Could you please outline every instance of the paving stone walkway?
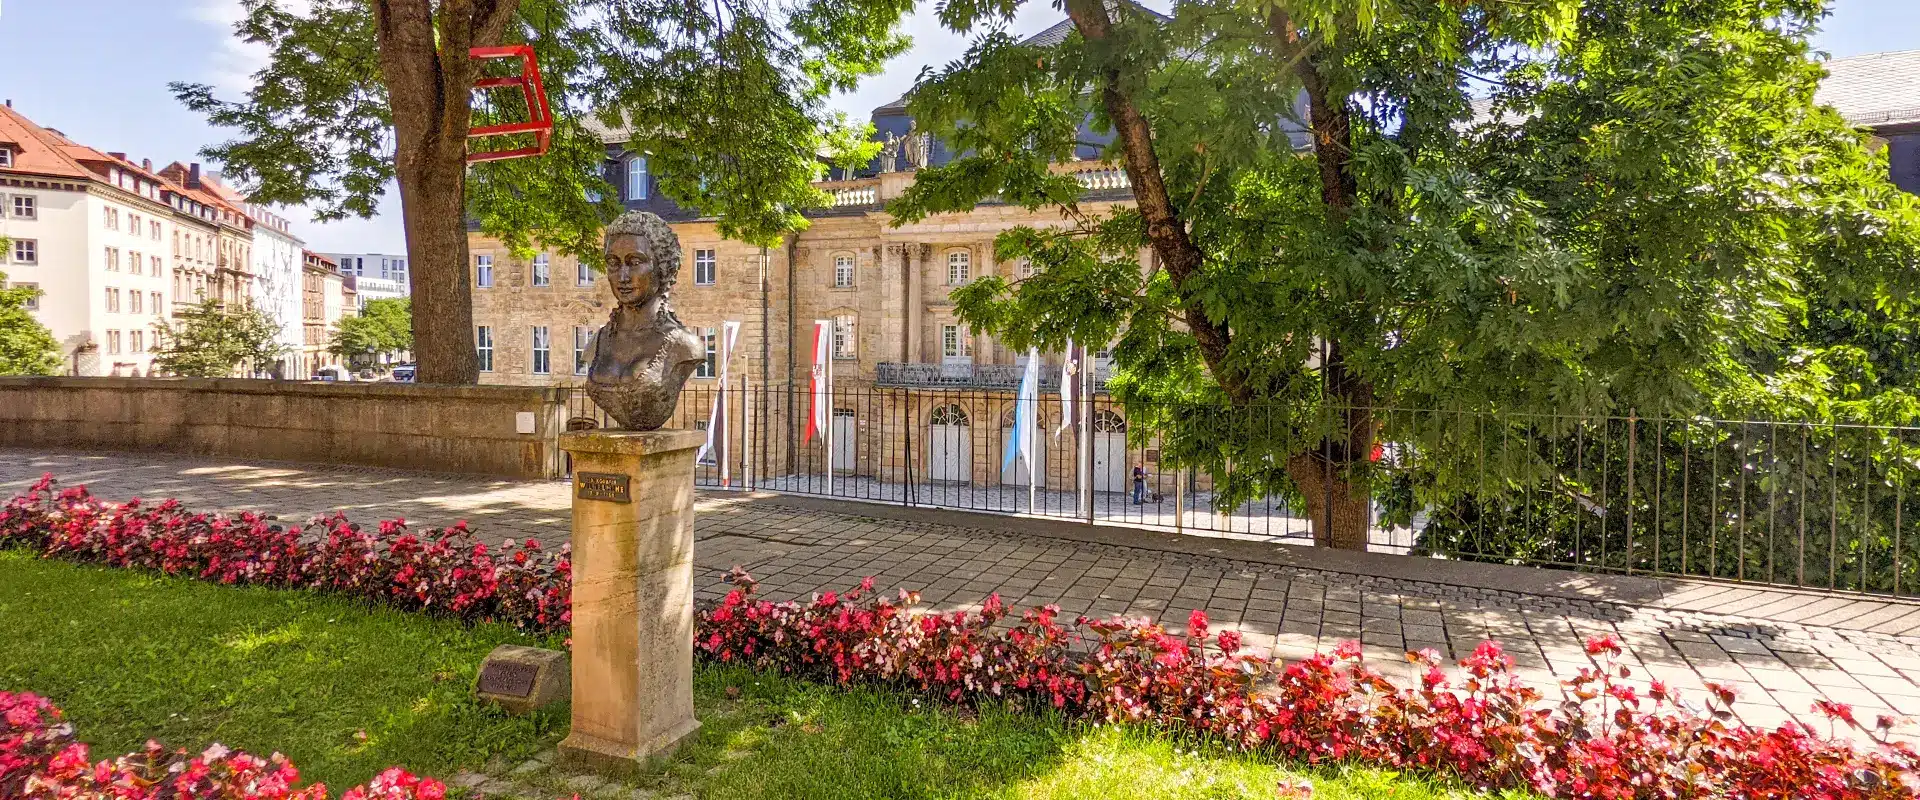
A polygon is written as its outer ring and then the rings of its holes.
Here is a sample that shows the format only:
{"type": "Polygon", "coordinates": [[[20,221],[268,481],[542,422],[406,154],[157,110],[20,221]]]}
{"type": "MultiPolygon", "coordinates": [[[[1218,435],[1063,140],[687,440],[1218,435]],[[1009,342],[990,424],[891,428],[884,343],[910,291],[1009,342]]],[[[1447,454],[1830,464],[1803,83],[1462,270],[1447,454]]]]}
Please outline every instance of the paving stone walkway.
{"type": "MultiPolygon", "coordinates": [[[[1249,642],[1290,660],[1356,637],[1388,673],[1407,678],[1404,651],[1430,647],[1455,660],[1488,638],[1503,643],[1530,679],[1549,685],[1589,665],[1582,643],[1591,634],[1614,633],[1638,670],[1699,697],[1705,680],[1731,684],[1740,691],[1739,716],[1748,723],[1770,725],[1797,718],[1824,732],[1829,726],[1809,710],[1816,698],[1848,702],[1868,721],[1882,713],[1920,716],[1920,604],[1691,581],[1661,581],[1263,545],[1043,521],[740,494],[707,494],[699,500],[696,585],[702,598],[719,598],[726,589],[719,576],[734,564],[748,568],[775,600],[848,587],[871,575],[882,589],[916,588],[932,610],[973,607],[994,591],[1019,606],[1056,603],[1069,615],[1148,615],[1182,623],[1194,608],[1245,633],[1249,642]]],[[[421,526],[469,520],[484,535],[562,541],[570,527],[567,483],[502,481],[466,476],[145,454],[91,454],[0,449],[0,494],[15,495],[46,471],[108,499],[175,497],[197,510],[261,510],[292,520],[338,509],[359,520],[402,518],[421,526]]]]}

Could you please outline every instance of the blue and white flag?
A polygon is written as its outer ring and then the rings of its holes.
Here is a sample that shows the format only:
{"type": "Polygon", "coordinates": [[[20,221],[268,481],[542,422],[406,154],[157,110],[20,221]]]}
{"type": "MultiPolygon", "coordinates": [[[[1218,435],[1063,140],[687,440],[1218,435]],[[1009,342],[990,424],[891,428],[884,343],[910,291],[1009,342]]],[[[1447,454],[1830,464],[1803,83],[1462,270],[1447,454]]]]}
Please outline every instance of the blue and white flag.
{"type": "Polygon", "coordinates": [[[1037,473],[1036,456],[1038,427],[1040,359],[1036,348],[1029,353],[1021,382],[1015,400],[1015,412],[1011,446],[1007,450],[1003,463],[1003,470],[1013,465],[1016,456],[1025,462],[1030,478],[1037,473]]]}

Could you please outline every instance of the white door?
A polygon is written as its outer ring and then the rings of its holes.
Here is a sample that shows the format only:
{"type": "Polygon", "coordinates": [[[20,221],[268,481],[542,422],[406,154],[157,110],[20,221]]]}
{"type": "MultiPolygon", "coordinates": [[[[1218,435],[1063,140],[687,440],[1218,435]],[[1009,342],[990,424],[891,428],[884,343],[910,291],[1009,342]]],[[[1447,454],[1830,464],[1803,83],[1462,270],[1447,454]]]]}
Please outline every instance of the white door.
{"type": "Polygon", "coordinates": [[[1130,492],[1131,466],[1128,462],[1128,456],[1125,420],[1110,411],[1102,410],[1094,414],[1093,422],[1094,434],[1092,444],[1094,491],[1130,492]]]}
{"type": "MultiPolygon", "coordinates": [[[[1025,461],[1016,455],[1012,464],[1008,466],[1005,461],[1005,453],[1017,450],[1018,446],[1013,437],[1012,423],[1010,419],[1004,426],[1005,431],[1002,455],[1002,482],[1009,486],[1024,487],[1028,485],[1028,467],[1025,461]]],[[[1036,435],[1034,459],[1041,468],[1033,481],[1036,487],[1046,487],[1046,449],[1047,437],[1045,431],[1038,431],[1036,435]]]]}
{"type": "Polygon", "coordinates": [[[855,412],[851,409],[835,409],[833,413],[833,468],[839,471],[850,472],[855,469],[855,457],[856,425],[855,412]]]}
{"type": "Polygon", "coordinates": [[[962,408],[956,405],[946,405],[936,409],[932,415],[929,430],[929,478],[934,481],[964,482],[970,479],[970,421],[962,408]]]}

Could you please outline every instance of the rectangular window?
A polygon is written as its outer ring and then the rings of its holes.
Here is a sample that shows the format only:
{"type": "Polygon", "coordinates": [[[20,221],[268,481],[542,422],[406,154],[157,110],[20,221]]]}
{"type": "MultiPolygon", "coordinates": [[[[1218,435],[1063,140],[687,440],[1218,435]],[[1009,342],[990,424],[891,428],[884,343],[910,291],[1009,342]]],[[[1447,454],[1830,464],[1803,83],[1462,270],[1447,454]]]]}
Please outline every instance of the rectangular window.
{"type": "Polygon", "coordinates": [[[547,326],[532,326],[531,373],[536,374],[550,374],[550,342],[547,326]]]}
{"type": "Polygon", "coordinates": [[[0,167],[11,167],[13,162],[11,149],[4,147],[0,147],[0,167]]]}
{"type": "Polygon", "coordinates": [[[103,226],[111,230],[119,230],[119,219],[118,210],[113,208],[103,208],[103,226]]]}
{"type": "Polygon", "coordinates": [[[144,352],[143,331],[135,330],[128,333],[129,347],[129,352],[138,353],[144,352]]]}
{"type": "Polygon", "coordinates": [[[531,285],[535,287],[544,287],[550,285],[550,262],[548,254],[542,253],[534,256],[532,264],[532,272],[531,285]]]}
{"type": "Polygon", "coordinates": [[[37,241],[25,239],[12,239],[12,263],[26,265],[37,264],[37,241]]]}
{"type": "Polygon", "coordinates": [[[970,251],[957,250],[948,253],[948,284],[957,286],[967,284],[970,280],[970,251]]]}
{"type": "Polygon", "coordinates": [[[855,319],[854,315],[841,315],[835,317],[833,323],[833,347],[834,357],[838,359],[852,359],[856,357],[855,319]]]}
{"type": "Polygon", "coordinates": [[[149,264],[151,276],[156,277],[162,276],[162,258],[157,256],[150,256],[149,264]]]}
{"type": "Polygon", "coordinates": [[[645,200],[648,196],[649,170],[647,158],[643,156],[634,156],[627,161],[627,200],[645,200]]]}
{"type": "Polygon", "coordinates": [[[141,215],[129,213],[129,219],[128,232],[136,237],[140,235],[143,227],[141,215]]]}
{"type": "Polygon", "coordinates": [[[17,218],[26,219],[37,219],[37,200],[35,196],[15,194],[11,199],[12,215],[17,218]]]}
{"type": "Polygon", "coordinates": [[[149,292],[149,305],[151,313],[158,315],[162,313],[162,295],[158,292],[149,292]]]}
{"type": "Polygon", "coordinates": [[[137,291],[128,291],[129,313],[139,314],[143,312],[143,296],[141,292],[137,291]]]}
{"type": "Polygon", "coordinates": [[[120,270],[120,252],[118,248],[108,247],[105,250],[105,270],[116,272],[120,270]]]}
{"type": "Polygon", "coordinates": [[[971,339],[960,325],[942,325],[942,339],[943,355],[951,358],[966,357],[971,355],[971,339]]]}
{"type": "Polygon", "coordinates": [[[573,330],[574,344],[574,375],[586,375],[589,367],[587,353],[593,332],[591,328],[577,325],[573,330]]]}
{"type": "Polygon", "coordinates": [[[710,249],[696,249],[694,259],[696,285],[713,285],[716,280],[717,265],[716,252],[710,249]]]}
{"type": "Polygon", "coordinates": [[[137,251],[130,251],[128,255],[127,268],[128,272],[136,275],[141,274],[144,263],[141,253],[137,251]]]}
{"type": "Polygon", "coordinates": [[[833,284],[835,288],[852,288],[854,281],[855,262],[852,256],[841,255],[835,257],[834,274],[834,280],[833,284]]]}
{"type": "Polygon", "coordinates": [[[491,372],[493,368],[493,357],[494,353],[492,332],[490,326],[476,326],[476,342],[478,370],[482,372],[491,372]]]}
{"type": "Polygon", "coordinates": [[[491,287],[493,283],[493,257],[489,255],[476,255],[476,286],[483,288],[491,287]]]}
{"type": "Polygon", "coordinates": [[[711,327],[696,329],[705,347],[705,359],[697,366],[694,377],[711,378],[717,375],[717,345],[716,329],[711,327]]]}
{"type": "Polygon", "coordinates": [[[576,269],[576,280],[577,286],[584,287],[592,287],[595,283],[595,275],[589,261],[585,259],[578,259],[576,269]]]}
{"type": "Polygon", "coordinates": [[[161,241],[162,237],[160,221],[150,221],[149,224],[150,239],[154,241],[161,241]]]}
{"type": "Polygon", "coordinates": [[[114,330],[109,330],[106,335],[109,354],[119,354],[121,351],[121,336],[120,331],[114,330]]]}
{"type": "Polygon", "coordinates": [[[35,290],[25,301],[23,308],[30,311],[37,310],[40,308],[38,289],[38,284],[30,282],[13,282],[9,288],[16,289],[20,289],[35,290]]]}
{"type": "Polygon", "coordinates": [[[389,259],[383,258],[381,260],[380,277],[383,279],[390,279],[391,273],[391,267],[389,259]]]}
{"type": "Polygon", "coordinates": [[[109,287],[104,289],[104,296],[105,310],[110,313],[116,313],[120,310],[119,303],[119,289],[109,287]]]}

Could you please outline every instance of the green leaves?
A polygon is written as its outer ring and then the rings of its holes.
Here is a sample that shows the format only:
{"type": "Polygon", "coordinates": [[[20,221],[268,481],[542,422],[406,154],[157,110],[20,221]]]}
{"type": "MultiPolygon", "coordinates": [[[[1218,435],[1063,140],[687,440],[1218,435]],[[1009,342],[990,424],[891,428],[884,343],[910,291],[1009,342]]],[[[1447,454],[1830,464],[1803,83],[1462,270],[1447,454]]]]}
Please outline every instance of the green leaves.
{"type": "MultiPolygon", "coordinates": [[[[954,295],[961,317],[1015,345],[1113,341],[1119,370],[1110,385],[1135,420],[1165,439],[1173,462],[1214,468],[1274,465],[1239,490],[1286,490],[1277,465],[1316,446],[1334,407],[1358,397],[1379,406],[1517,414],[1753,414],[1907,422],[1920,356],[1913,264],[1920,263],[1920,206],[1889,184],[1886,163],[1830,111],[1811,105],[1819,74],[1804,37],[1824,11],[1817,0],[1426,2],[1422,0],[1296,0],[1253,7],[1205,0],[1180,4],[1169,24],[1117,7],[1116,30],[1093,49],[1077,34],[1057,46],[1032,47],[988,31],[957,61],[922,77],[910,109],[967,156],[920,174],[917,185],[889,209],[902,221],[969,207],[984,198],[1065,212],[1059,230],[1005,233],[1000,256],[1035,254],[1050,263],[1039,279],[981,282],[954,295]],[[1107,126],[1105,92],[1119,92],[1146,121],[1167,194],[1138,201],[1164,201],[1201,255],[1201,266],[1174,285],[1159,241],[1143,267],[1140,211],[1089,211],[1078,188],[1048,180],[1082,120],[1107,126]],[[1319,80],[1327,117],[1345,115],[1350,141],[1329,134],[1302,150],[1307,76],[1319,80]],[[1202,360],[1190,321],[1197,313],[1231,337],[1222,357],[1202,360]],[[1227,407],[1259,410],[1273,425],[1202,424],[1192,409],[1227,407]],[[1332,215],[1328,200],[1350,185],[1350,207],[1332,215]],[[1323,346],[1338,369],[1321,368],[1323,346]]],[[[995,20],[998,5],[949,2],[942,22],[960,31],[995,20]]],[[[1435,464],[1471,458],[1479,435],[1421,441],[1435,464]]],[[[1413,443],[1389,418],[1379,436],[1413,443]]]]}
{"type": "MultiPolygon", "coordinates": [[[[872,157],[861,131],[825,106],[828,96],[875,72],[908,44],[895,30],[911,0],[812,0],[791,6],[662,3],[651,0],[518,0],[518,15],[506,39],[534,44],[556,120],[551,152],[540,158],[486,162],[469,169],[467,206],[484,231],[520,251],[539,246],[575,255],[593,249],[599,227],[619,212],[616,190],[600,174],[612,143],[649,156],[653,173],[673,200],[719,218],[723,234],[764,243],[807,224],[800,210],[827,202],[809,183],[822,175],[821,153],[846,164],[872,157]]],[[[237,131],[234,139],[202,150],[261,203],[313,205],[322,219],[372,215],[395,175],[392,118],[369,6],[360,0],[314,0],[304,12],[281,0],[244,0],[246,13],[235,35],[269,48],[269,61],[242,100],[221,99],[204,84],[172,83],[177,98],[217,126],[237,131]]],[[[475,124],[525,117],[524,105],[509,92],[476,93],[475,124]]]]}
{"type": "Polygon", "coordinates": [[[328,352],[342,356],[361,356],[379,353],[394,353],[413,349],[411,302],[409,298],[388,298],[369,301],[358,315],[344,317],[337,323],[328,345],[328,352]]]}
{"type": "MultiPolygon", "coordinates": [[[[43,294],[38,288],[14,286],[8,289],[5,272],[0,272],[0,375],[55,375],[62,366],[60,346],[49,330],[27,310],[27,305],[43,294]]],[[[8,251],[9,243],[6,237],[0,237],[0,254],[8,251]]]]}
{"type": "Polygon", "coordinates": [[[259,372],[269,369],[283,351],[277,341],[280,325],[263,310],[253,307],[231,308],[217,300],[210,299],[176,311],[174,320],[159,322],[156,331],[158,346],[153,362],[156,369],[175,375],[191,377],[233,377],[237,371],[259,372]]]}

